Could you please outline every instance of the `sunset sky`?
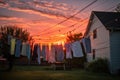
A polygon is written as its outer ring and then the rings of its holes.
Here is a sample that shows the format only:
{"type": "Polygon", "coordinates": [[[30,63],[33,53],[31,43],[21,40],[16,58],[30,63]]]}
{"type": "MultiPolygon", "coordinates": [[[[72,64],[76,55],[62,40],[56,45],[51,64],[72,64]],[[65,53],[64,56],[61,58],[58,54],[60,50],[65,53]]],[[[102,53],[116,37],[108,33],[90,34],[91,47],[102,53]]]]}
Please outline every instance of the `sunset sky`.
{"type": "Polygon", "coordinates": [[[16,25],[23,28],[28,30],[35,40],[41,43],[46,43],[59,42],[65,40],[67,33],[71,31],[73,33],[77,33],[81,32],[84,33],[88,22],[91,11],[116,11],[114,10],[117,4],[120,3],[120,0],[96,0],[96,2],[83,10],[82,9],[95,0],[0,0],[0,26],[3,25],[16,25]],[[66,21],[63,20],[65,20],[70,17],[71,17],[71,18],[66,21]],[[70,16],[74,15],[75,13],[76,15],[72,17],[70,16]],[[80,12],[77,14],[76,14],[79,10],[80,12]],[[80,11],[81,9],[82,11],[80,11]],[[61,22],[63,23],[60,23],[61,22]]]}

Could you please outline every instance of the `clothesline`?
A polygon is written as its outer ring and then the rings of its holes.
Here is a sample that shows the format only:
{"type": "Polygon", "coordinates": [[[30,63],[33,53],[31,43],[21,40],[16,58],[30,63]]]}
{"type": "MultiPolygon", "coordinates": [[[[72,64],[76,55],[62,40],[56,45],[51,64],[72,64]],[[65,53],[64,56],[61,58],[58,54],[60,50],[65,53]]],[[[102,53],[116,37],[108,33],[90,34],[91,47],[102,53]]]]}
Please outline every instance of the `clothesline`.
{"type": "Polygon", "coordinates": [[[86,54],[87,53],[91,52],[91,45],[90,40],[91,39],[87,38],[82,39],[82,42],[80,41],[76,41],[69,43],[65,43],[65,45],[61,45],[53,44],[49,46],[49,45],[40,44],[36,44],[32,45],[30,43],[26,42],[24,42],[22,43],[20,39],[10,38],[12,39],[8,39],[10,40],[11,52],[10,51],[11,55],[15,55],[15,57],[17,57],[26,56],[30,62],[30,60],[37,61],[39,65],[40,63],[41,65],[41,60],[46,61],[49,63],[61,62],[65,60],[63,59],[69,59],[67,58],[72,59],[74,57],[82,57],[84,56],[83,52],[83,48],[82,48],[81,44],[83,44],[83,46],[85,50],[86,54]],[[65,47],[65,51],[64,49],[65,47]]]}

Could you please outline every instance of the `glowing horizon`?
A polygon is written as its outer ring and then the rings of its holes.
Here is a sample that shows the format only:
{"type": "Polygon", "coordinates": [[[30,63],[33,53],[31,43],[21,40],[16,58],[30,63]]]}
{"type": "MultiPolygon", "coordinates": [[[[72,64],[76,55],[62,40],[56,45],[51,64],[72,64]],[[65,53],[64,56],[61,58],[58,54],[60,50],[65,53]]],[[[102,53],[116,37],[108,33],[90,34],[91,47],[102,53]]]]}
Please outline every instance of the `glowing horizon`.
{"type": "Polygon", "coordinates": [[[17,26],[22,28],[27,29],[31,36],[35,39],[36,43],[42,43],[46,44],[53,43],[63,43],[65,40],[68,32],[70,31],[74,34],[75,33],[80,33],[80,32],[84,34],[84,33],[86,29],[87,25],[90,15],[91,11],[95,10],[104,11],[118,4],[120,1],[116,0],[111,0],[107,1],[99,0],[95,3],[78,14],[66,21],[60,24],[57,24],[62,21],[63,21],[67,18],[68,18],[83,8],[94,0],[80,0],[76,1],[68,0],[0,0],[0,26],[3,25],[17,25],[17,26]]]}

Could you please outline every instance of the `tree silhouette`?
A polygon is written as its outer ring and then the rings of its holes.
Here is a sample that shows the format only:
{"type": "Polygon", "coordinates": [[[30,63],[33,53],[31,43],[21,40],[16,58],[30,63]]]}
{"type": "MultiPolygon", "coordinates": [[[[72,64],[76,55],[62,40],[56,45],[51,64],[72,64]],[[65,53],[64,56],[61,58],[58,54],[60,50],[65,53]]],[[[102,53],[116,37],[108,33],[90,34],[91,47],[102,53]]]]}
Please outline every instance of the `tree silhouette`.
{"type": "Polygon", "coordinates": [[[17,39],[19,39],[23,42],[25,42],[31,39],[30,36],[29,32],[26,32],[28,31],[22,28],[18,28],[20,27],[9,25],[5,25],[7,26],[1,26],[0,29],[0,55],[3,55],[7,60],[9,64],[9,68],[6,70],[11,70],[13,65],[13,61],[14,55],[13,57],[10,53],[10,44],[8,44],[9,38],[8,40],[8,36],[11,36],[17,39]]]}
{"type": "Polygon", "coordinates": [[[115,9],[117,12],[120,12],[120,2],[115,9]]]}
{"type": "MultiPolygon", "coordinates": [[[[80,58],[74,58],[73,56],[73,60],[72,58],[71,63],[72,67],[76,67],[83,68],[84,66],[84,62],[86,62],[86,55],[83,51],[84,56],[80,58]]],[[[82,33],[79,33],[73,34],[70,32],[67,37],[66,41],[69,42],[80,41],[78,40],[82,39],[83,36],[82,33]]],[[[68,59],[67,61],[69,61],[68,59]]]]}
{"type": "Polygon", "coordinates": [[[78,33],[74,34],[69,33],[67,37],[67,42],[71,42],[79,40],[83,37],[82,33],[78,33]]]}
{"type": "Polygon", "coordinates": [[[27,30],[22,29],[24,28],[18,28],[20,27],[9,25],[5,25],[7,26],[1,26],[0,29],[1,36],[1,40],[4,39],[2,40],[7,40],[8,36],[9,35],[15,38],[23,40],[21,41],[23,42],[28,41],[30,36],[29,37],[29,32],[27,32],[27,30]]]}

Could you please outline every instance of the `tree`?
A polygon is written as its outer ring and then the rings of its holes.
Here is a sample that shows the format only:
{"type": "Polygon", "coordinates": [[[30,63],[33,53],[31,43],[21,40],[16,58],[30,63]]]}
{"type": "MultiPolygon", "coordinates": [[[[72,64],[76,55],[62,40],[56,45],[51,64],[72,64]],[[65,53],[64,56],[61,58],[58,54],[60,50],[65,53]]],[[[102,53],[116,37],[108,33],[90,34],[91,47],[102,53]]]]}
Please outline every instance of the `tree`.
{"type": "MultiPolygon", "coordinates": [[[[86,62],[86,56],[84,52],[83,51],[84,55],[84,56],[80,58],[73,58],[71,61],[72,66],[74,67],[78,67],[81,68],[79,67],[83,68],[84,66],[84,62],[86,62]]],[[[83,36],[82,33],[73,34],[69,33],[66,40],[68,42],[80,41],[78,40],[82,39],[83,36]]],[[[67,61],[69,61],[68,59],[67,61]]]]}
{"type": "Polygon", "coordinates": [[[120,2],[115,9],[117,12],[120,12],[120,2]]]}
{"type": "Polygon", "coordinates": [[[13,65],[13,58],[15,58],[11,55],[10,54],[10,45],[8,43],[8,36],[11,36],[17,39],[19,39],[23,42],[25,42],[31,39],[30,36],[29,32],[26,31],[28,30],[25,30],[16,26],[8,25],[4,26],[1,26],[0,29],[0,46],[1,48],[0,53],[2,53],[2,54],[7,60],[9,64],[9,66],[8,70],[11,70],[13,65]]]}
{"type": "Polygon", "coordinates": [[[2,40],[7,40],[8,36],[9,35],[15,38],[17,38],[22,40],[22,42],[28,41],[29,39],[29,32],[26,32],[28,31],[23,29],[23,28],[16,27],[18,26],[6,25],[8,26],[1,26],[0,28],[1,36],[1,40],[4,39],[2,40]]]}
{"type": "Polygon", "coordinates": [[[73,34],[69,33],[67,37],[67,42],[71,42],[76,41],[81,39],[83,35],[81,34],[83,33],[79,33],[73,34]]]}

